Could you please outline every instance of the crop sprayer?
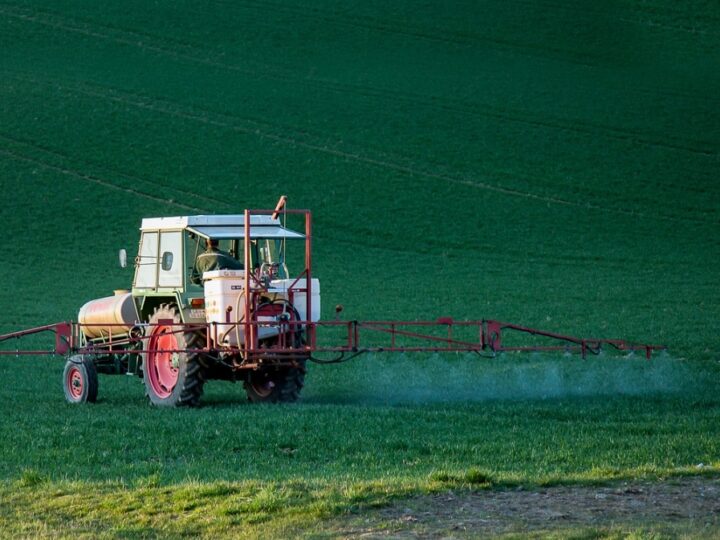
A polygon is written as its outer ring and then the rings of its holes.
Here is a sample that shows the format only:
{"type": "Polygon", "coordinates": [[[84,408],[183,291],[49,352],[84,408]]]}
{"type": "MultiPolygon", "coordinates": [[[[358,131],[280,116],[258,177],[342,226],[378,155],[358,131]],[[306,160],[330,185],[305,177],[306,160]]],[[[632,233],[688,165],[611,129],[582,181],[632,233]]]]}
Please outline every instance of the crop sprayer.
{"type": "MultiPolygon", "coordinates": [[[[247,210],[237,215],[143,218],[132,290],[115,290],[115,295],[86,302],[79,311],[78,322],[62,322],[0,335],[0,343],[50,331],[54,336],[53,350],[0,350],[0,355],[60,355],[66,358],[63,380],[65,398],[72,403],[95,402],[98,390],[98,373],[136,375],[143,379],[149,401],[159,406],[196,406],[207,379],[243,381],[250,402],[291,402],[297,400],[304,384],[307,361],[329,364],[342,362],[366,352],[417,352],[494,354],[510,351],[561,351],[596,355],[605,344],[621,351],[642,351],[647,358],[665,346],[634,343],[625,340],[578,338],[493,320],[457,321],[446,317],[428,321],[340,321],[341,306],[336,307],[336,320],[321,320],[320,283],[312,274],[312,212],[286,208],[286,198],[282,196],[274,209],[247,210]],[[288,243],[304,241],[304,269],[292,275],[286,261],[288,243]],[[198,273],[198,260],[209,249],[223,254],[217,260],[231,258],[230,265],[216,264],[214,269],[198,273]],[[542,344],[507,344],[509,333],[543,338],[542,344]],[[288,215],[305,224],[303,233],[287,228],[288,215]]],[[[120,250],[120,264],[127,267],[127,252],[120,250]]]]}

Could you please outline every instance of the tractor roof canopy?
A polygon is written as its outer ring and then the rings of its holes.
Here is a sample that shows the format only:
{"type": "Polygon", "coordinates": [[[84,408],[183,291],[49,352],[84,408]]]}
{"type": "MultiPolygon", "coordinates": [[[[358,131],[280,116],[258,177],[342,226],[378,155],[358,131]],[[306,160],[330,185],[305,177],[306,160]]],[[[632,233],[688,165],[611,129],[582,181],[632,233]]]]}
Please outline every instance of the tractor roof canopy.
{"type": "MultiPolygon", "coordinates": [[[[176,230],[185,229],[206,238],[225,239],[245,238],[244,215],[239,215],[188,216],[172,217],[146,218],[142,220],[141,231],[167,230],[176,230]]],[[[270,216],[264,215],[250,215],[251,238],[305,238],[302,234],[283,227],[279,219],[274,219],[270,216]]]]}

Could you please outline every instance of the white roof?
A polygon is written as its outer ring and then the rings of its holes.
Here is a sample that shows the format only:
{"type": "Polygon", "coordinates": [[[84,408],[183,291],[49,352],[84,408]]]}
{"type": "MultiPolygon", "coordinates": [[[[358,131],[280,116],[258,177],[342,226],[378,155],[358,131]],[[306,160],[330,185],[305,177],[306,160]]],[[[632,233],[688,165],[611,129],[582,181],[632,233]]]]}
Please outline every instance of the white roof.
{"type": "MultiPolygon", "coordinates": [[[[245,228],[237,226],[197,227],[187,227],[187,230],[208,238],[222,239],[245,238],[245,228]]],[[[251,238],[304,238],[304,235],[279,226],[268,226],[258,225],[256,226],[251,226],[251,238]]]]}
{"type": "MultiPolygon", "coordinates": [[[[143,218],[140,230],[171,230],[186,229],[201,236],[220,239],[227,238],[245,238],[244,217],[242,213],[238,215],[219,215],[205,216],[207,215],[152,218],[143,218]]],[[[283,227],[279,219],[273,219],[268,215],[250,215],[251,238],[304,238],[304,235],[283,227]]]]}

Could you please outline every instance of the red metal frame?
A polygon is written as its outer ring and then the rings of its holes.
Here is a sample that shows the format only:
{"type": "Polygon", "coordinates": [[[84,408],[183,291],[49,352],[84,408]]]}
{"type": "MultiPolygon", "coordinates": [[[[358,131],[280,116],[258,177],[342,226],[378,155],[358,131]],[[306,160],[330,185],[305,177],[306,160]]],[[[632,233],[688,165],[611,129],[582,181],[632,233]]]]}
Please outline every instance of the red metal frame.
{"type": "Polygon", "coordinates": [[[26,336],[48,332],[55,333],[55,347],[51,350],[30,350],[0,351],[0,355],[33,355],[56,354],[63,355],[74,350],[77,342],[75,339],[75,330],[77,324],[69,322],[62,322],[5,334],[0,336],[0,343],[14,339],[20,339],[26,336]]]}
{"type": "MultiPolygon", "coordinates": [[[[305,209],[285,209],[286,198],[282,197],[274,210],[260,209],[246,209],[244,213],[244,226],[245,230],[244,245],[244,268],[251,269],[250,253],[251,245],[251,215],[271,215],[274,219],[281,210],[284,215],[303,215],[305,222],[305,267],[288,289],[288,293],[292,296],[294,292],[306,292],[306,313],[311,318],[312,312],[312,211],[305,209]],[[294,287],[304,275],[306,283],[304,288],[294,287]]],[[[261,324],[247,315],[254,314],[257,307],[257,294],[267,291],[261,288],[251,288],[250,272],[246,271],[244,277],[244,291],[250,291],[250,294],[245,294],[245,316],[243,324],[246,338],[241,347],[242,358],[248,359],[260,350],[257,335],[257,326],[261,324]]],[[[314,324],[304,324],[305,332],[305,341],[313,348],[316,344],[316,328],[314,324]]]]}
{"type": "MultiPolygon", "coordinates": [[[[597,354],[605,344],[619,351],[643,351],[648,360],[655,351],[665,350],[666,346],[637,343],[619,339],[579,338],[493,320],[462,321],[444,318],[432,321],[293,321],[293,324],[303,325],[313,338],[298,347],[281,339],[276,347],[268,349],[257,343],[258,328],[287,325],[281,322],[246,321],[231,324],[244,325],[247,335],[254,335],[255,345],[246,343],[240,347],[212,347],[210,341],[214,324],[187,324],[162,321],[137,325],[146,328],[145,336],[152,334],[152,326],[173,326],[173,332],[179,333],[202,329],[207,332],[208,339],[203,349],[162,350],[165,352],[203,352],[214,354],[223,352],[242,356],[243,361],[237,364],[238,369],[257,367],[258,361],[270,357],[278,359],[312,355],[317,353],[412,352],[529,352],[534,351],[547,352],[559,351],[580,353],[583,359],[590,353],[597,354]],[[539,344],[511,346],[504,345],[505,331],[551,339],[562,344],[544,345],[539,344]],[[314,341],[318,328],[342,330],[343,340],[335,344],[319,345],[314,341]],[[464,332],[464,336],[477,336],[473,339],[456,337],[456,332],[464,332]]],[[[106,341],[79,345],[83,325],[72,322],[64,322],[0,336],[0,342],[49,331],[56,333],[55,348],[51,350],[0,351],[0,355],[87,354],[123,354],[128,352],[128,346],[141,344],[146,337],[116,336],[109,335],[106,341]]],[[[142,352],[150,353],[159,351],[142,349],[142,352]]],[[[108,326],[125,327],[122,324],[108,326]]]]}

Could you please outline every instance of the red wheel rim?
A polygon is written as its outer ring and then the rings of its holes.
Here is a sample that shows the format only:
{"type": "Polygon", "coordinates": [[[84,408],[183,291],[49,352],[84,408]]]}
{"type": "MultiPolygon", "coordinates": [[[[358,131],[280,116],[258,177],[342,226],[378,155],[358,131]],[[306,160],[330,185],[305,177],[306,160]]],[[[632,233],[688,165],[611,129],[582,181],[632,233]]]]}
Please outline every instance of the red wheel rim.
{"type": "Polygon", "coordinates": [[[78,367],[72,366],[68,371],[66,380],[66,384],[69,393],[73,400],[80,400],[82,396],[84,387],[84,382],[82,373],[78,367]]]}
{"type": "Polygon", "coordinates": [[[164,399],[170,396],[177,383],[178,377],[178,353],[172,351],[177,351],[178,347],[177,338],[170,326],[157,326],[150,340],[146,374],[153,392],[160,398],[164,399]]]}

